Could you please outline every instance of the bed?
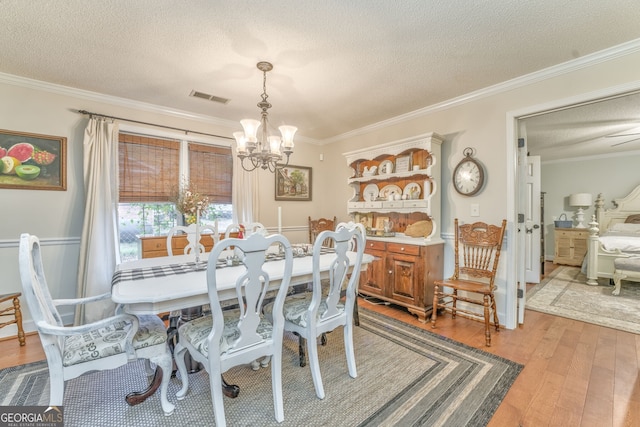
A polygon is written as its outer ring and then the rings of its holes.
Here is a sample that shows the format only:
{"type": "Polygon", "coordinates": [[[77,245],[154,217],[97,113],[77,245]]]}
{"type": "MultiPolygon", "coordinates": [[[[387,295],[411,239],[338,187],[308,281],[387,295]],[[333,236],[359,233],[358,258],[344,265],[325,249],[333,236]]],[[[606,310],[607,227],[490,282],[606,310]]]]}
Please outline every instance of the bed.
{"type": "Polygon", "coordinates": [[[614,259],[621,258],[640,257],[640,184],[630,193],[626,197],[612,200],[615,207],[611,209],[604,209],[605,200],[600,193],[595,202],[595,222],[590,223],[587,255],[585,259],[586,267],[587,285],[597,285],[599,278],[614,279],[614,259]]]}

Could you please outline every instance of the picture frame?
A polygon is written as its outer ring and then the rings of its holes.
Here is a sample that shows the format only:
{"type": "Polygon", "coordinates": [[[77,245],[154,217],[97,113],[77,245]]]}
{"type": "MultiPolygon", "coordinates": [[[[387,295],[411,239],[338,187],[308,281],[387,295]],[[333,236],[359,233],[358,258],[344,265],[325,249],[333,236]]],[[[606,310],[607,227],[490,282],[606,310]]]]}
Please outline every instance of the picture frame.
{"type": "Polygon", "coordinates": [[[66,191],[67,179],[67,137],[53,136],[0,129],[0,189],[53,190],[66,191]]]}
{"type": "Polygon", "coordinates": [[[375,223],[375,228],[379,230],[380,230],[384,229],[384,225],[385,221],[389,221],[389,217],[377,217],[375,223]]]}
{"type": "Polygon", "coordinates": [[[312,201],[312,167],[288,165],[276,170],[275,174],[275,200],[280,201],[312,201]]]}
{"type": "Polygon", "coordinates": [[[407,156],[396,157],[395,168],[395,172],[397,173],[406,172],[410,171],[411,165],[410,166],[411,160],[411,156],[407,155],[407,156]]]}
{"type": "Polygon", "coordinates": [[[364,225],[366,229],[370,229],[373,228],[373,213],[369,212],[370,213],[358,213],[360,212],[356,213],[355,214],[354,220],[356,223],[360,223],[364,225]]]}

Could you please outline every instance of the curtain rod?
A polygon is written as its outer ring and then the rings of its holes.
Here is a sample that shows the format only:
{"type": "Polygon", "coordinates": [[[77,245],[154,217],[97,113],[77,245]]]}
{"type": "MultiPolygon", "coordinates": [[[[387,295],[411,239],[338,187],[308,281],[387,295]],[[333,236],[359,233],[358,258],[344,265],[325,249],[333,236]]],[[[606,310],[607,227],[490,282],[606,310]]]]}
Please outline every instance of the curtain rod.
{"type": "Polygon", "coordinates": [[[89,112],[85,110],[77,110],[78,113],[92,117],[94,116],[99,117],[119,120],[134,123],[148,125],[163,128],[184,132],[186,134],[190,133],[232,140],[235,138],[224,136],[218,135],[195,131],[163,125],[134,120],[113,116],[106,115],[97,113],[89,112]]]}

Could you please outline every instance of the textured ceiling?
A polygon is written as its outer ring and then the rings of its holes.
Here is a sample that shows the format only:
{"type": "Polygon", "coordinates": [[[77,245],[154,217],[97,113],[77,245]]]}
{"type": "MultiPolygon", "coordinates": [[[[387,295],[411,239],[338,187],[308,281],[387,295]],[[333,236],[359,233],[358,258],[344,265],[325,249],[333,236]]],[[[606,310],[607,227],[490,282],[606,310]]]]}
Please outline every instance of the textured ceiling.
{"type": "Polygon", "coordinates": [[[262,88],[262,75],[254,66],[260,59],[274,63],[274,70],[267,75],[267,90],[273,105],[270,116],[272,125],[295,124],[301,136],[320,141],[595,52],[640,38],[640,9],[636,0],[527,1],[517,0],[324,0],[320,1],[124,0],[52,0],[46,1],[0,0],[0,72],[152,104],[175,110],[236,122],[241,118],[258,116],[257,104],[262,88]],[[190,97],[192,89],[231,100],[225,105],[190,97]]]}

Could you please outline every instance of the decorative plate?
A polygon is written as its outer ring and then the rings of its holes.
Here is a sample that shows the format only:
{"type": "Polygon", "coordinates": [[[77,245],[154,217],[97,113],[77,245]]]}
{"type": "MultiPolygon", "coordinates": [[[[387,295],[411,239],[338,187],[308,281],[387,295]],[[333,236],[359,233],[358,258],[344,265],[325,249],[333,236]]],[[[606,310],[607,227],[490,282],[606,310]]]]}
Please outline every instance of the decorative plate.
{"type": "Polygon", "coordinates": [[[379,175],[384,175],[393,173],[393,162],[389,160],[384,160],[386,161],[381,162],[379,166],[379,175]]]}
{"type": "Polygon", "coordinates": [[[376,200],[379,195],[379,190],[376,184],[369,184],[364,188],[363,195],[363,199],[366,201],[372,201],[376,200]]]}
{"type": "Polygon", "coordinates": [[[414,182],[411,182],[405,186],[402,194],[407,196],[407,199],[411,199],[411,200],[419,198],[421,193],[421,189],[418,183],[414,182]]]}
{"type": "Polygon", "coordinates": [[[379,191],[379,197],[381,197],[385,199],[385,200],[388,199],[388,196],[397,194],[402,195],[402,190],[396,185],[388,185],[384,187],[379,191]]]}

